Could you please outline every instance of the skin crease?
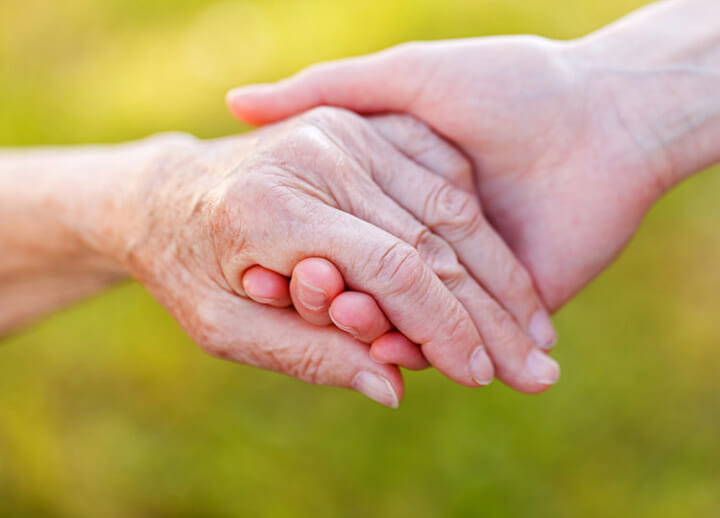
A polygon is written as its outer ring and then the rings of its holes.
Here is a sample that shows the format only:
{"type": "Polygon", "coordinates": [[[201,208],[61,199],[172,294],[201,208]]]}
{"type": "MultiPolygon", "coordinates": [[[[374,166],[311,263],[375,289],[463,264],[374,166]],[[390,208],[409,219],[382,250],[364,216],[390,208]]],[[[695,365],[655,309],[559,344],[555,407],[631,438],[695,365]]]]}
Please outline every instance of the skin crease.
{"type": "MultiPolygon", "coordinates": [[[[680,180],[720,160],[720,121],[716,92],[720,90],[719,24],[702,23],[700,32],[695,29],[699,20],[717,19],[716,4],[707,0],[660,2],[588,37],[568,43],[527,36],[482,38],[456,41],[405,44],[374,55],[315,66],[278,84],[253,86],[229,92],[228,103],[232,113],[246,122],[264,124],[320,104],[342,106],[362,113],[403,112],[416,116],[458,146],[471,158],[475,169],[477,194],[486,216],[531,273],[548,308],[557,310],[614,260],[633,235],[651,205],[680,180]],[[656,34],[671,31],[675,36],[659,45],[656,34]]],[[[402,365],[411,352],[388,356],[402,365]]],[[[368,301],[364,311],[382,319],[368,301]]]]}

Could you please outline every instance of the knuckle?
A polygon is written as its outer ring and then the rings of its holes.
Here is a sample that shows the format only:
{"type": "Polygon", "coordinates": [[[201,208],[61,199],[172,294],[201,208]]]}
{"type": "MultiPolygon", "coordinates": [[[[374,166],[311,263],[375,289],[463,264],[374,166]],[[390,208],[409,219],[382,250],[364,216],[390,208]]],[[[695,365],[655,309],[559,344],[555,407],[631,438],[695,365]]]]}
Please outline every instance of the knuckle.
{"type": "Polygon", "coordinates": [[[406,294],[410,292],[416,287],[425,284],[426,267],[417,250],[404,243],[398,242],[389,246],[375,262],[376,266],[375,276],[381,284],[388,286],[388,294],[406,294]]]}
{"type": "Polygon", "coordinates": [[[291,142],[293,149],[303,145],[302,149],[307,152],[306,146],[311,150],[315,149],[324,151],[335,148],[334,143],[328,132],[334,123],[332,115],[318,114],[314,112],[325,108],[316,108],[307,113],[301,115],[297,125],[293,130],[291,137],[291,142]]]}
{"type": "Polygon", "coordinates": [[[424,261],[452,292],[462,284],[465,277],[465,270],[459,262],[456,253],[447,242],[432,232],[426,227],[421,227],[414,240],[414,247],[418,252],[424,261]]]}
{"type": "Polygon", "coordinates": [[[530,275],[524,267],[515,261],[511,261],[514,263],[509,266],[507,271],[504,290],[507,297],[517,300],[530,299],[534,299],[535,290],[530,275]]]}
{"type": "Polygon", "coordinates": [[[442,273],[438,273],[438,275],[446,286],[451,292],[455,292],[457,290],[464,284],[467,279],[467,274],[464,268],[457,263],[454,268],[448,269],[442,273]]]}
{"type": "MultiPolygon", "coordinates": [[[[304,138],[323,154],[329,155],[330,159],[337,161],[344,160],[349,163],[360,164],[367,168],[369,148],[374,135],[372,128],[366,120],[356,114],[340,108],[326,107],[317,107],[300,116],[301,127],[300,132],[304,138]]],[[[327,162],[328,167],[332,166],[331,162],[327,162]]]]}
{"type": "Polygon", "coordinates": [[[304,113],[301,118],[305,120],[328,122],[332,123],[337,119],[340,109],[327,106],[320,106],[311,109],[304,113]]]}
{"type": "Polygon", "coordinates": [[[434,223],[433,227],[453,241],[464,241],[481,231],[486,222],[477,202],[471,194],[456,188],[450,184],[445,184],[436,193],[431,210],[434,210],[434,223]]]}
{"type": "Polygon", "coordinates": [[[466,310],[459,304],[455,304],[450,308],[446,321],[450,323],[446,337],[449,344],[461,346],[465,344],[472,345],[468,340],[477,341],[477,330],[466,310]]]}
{"type": "Polygon", "coordinates": [[[437,238],[428,227],[421,225],[413,237],[411,244],[421,255],[431,255],[432,251],[438,246],[437,242],[437,238]]]}
{"type": "Polygon", "coordinates": [[[301,120],[320,125],[332,127],[350,122],[355,123],[362,118],[351,112],[341,107],[319,106],[309,110],[300,116],[301,120]]]}
{"type": "MultiPolygon", "coordinates": [[[[319,178],[318,172],[330,170],[346,170],[351,162],[350,157],[344,144],[343,132],[334,115],[307,113],[300,116],[287,140],[284,144],[282,155],[285,159],[281,166],[291,169],[293,176],[319,178]]],[[[326,108],[318,108],[314,110],[322,110],[326,108]]]]}

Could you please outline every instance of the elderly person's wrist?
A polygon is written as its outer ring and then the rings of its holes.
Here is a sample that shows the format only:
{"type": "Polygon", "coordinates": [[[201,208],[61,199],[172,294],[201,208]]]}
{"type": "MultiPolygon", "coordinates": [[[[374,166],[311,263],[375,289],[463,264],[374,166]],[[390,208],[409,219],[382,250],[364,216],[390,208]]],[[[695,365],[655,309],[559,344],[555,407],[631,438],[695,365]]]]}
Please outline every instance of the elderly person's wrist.
{"type": "Polygon", "coordinates": [[[16,245],[8,247],[11,254],[0,261],[0,277],[20,276],[21,271],[29,275],[62,274],[78,274],[120,278],[127,274],[127,256],[148,231],[152,213],[156,211],[158,194],[154,194],[163,183],[163,177],[183,174],[183,168],[197,156],[198,141],[184,134],[166,134],[122,145],[89,146],[68,151],[60,148],[49,148],[28,153],[21,150],[4,151],[0,174],[0,186],[3,190],[0,235],[4,242],[16,245]]]}
{"type": "Polygon", "coordinates": [[[166,237],[169,230],[179,227],[177,219],[185,216],[180,214],[192,200],[192,184],[203,179],[198,167],[203,155],[204,143],[190,135],[181,133],[169,133],[157,135],[125,145],[116,160],[124,165],[107,175],[99,197],[91,206],[99,215],[80,231],[87,248],[108,258],[118,269],[137,277],[152,259],[149,254],[162,252],[158,250],[149,251],[153,244],[166,237]]]}
{"type": "Polygon", "coordinates": [[[72,301],[94,293],[128,276],[120,251],[126,249],[142,224],[149,209],[147,201],[138,196],[139,186],[149,183],[155,163],[186,138],[171,136],[115,146],[90,146],[69,150],[61,148],[47,148],[28,152],[24,150],[3,150],[0,154],[0,239],[5,246],[0,262],[0,303],[6,309],[0,319],[0,330],[13,328],[72,301]]]}

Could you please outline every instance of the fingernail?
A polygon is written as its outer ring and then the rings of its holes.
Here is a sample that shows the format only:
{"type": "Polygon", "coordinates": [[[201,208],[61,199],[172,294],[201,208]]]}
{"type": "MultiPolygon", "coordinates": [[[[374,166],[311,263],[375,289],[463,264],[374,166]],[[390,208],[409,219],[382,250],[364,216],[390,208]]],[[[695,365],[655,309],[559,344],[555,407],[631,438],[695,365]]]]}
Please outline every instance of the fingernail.
{"type": "Polygon", "coordinates": [[[528,370],[538,382],[547,385],[552,385],[556,383],[560,375],[560,368],[557,362],[539,349],[534,349],[527,355],[526,364],[528,370]]]}
{"type": "Polygon", "coordinates": [[[250,292],[247,292],[249,298],[256,302],[263,304],[270,305],[276,302],[276,301],[277,300],[268,298],[256,296],[250,292]]]}
{"type": "Polygon", "coordinates": [[[332,310],[329,310],[328,313],[331,320],[335,326],[349,334],[355,337],[359,335],[359,331],[349,326],[344,325],[337,322],[333,315],[332,310]]]}
{"type": "Polygon", "coordinates": [[[274,299],[269,297],[263,296],[265,294],[262,294],[264,286],[260,285],[256,287],[254,284],[244,280],[244,288],[247,295],[254,301],[264,304],[270,304],[276,301],[274,299]]]}
{"type": "Polygon", "coordinates": [[[475,382],[482,386],[487,386],[494,380],[494,367],[484,347],[479,345],[472,353],[470,361],[470,373],[475,382]]]}
{"type": "Polygon", "coordinates": [[[369,398],[379,403],[394,409],[398,408],[399,404],[398,398],[389,381],[382,377],[368,371],[361,371],[354,378],[352,384],[352,388],[369,398]]]}
{"type": "Polygon", "coordinates": [[[326,308],[329,302],[329,296],[327,292],[309,284],[298,278],[298,296],[302,304],[308,309],[315,311],[322,310],[326,308]]]}
{"type": "Polygon", "coordinates": [[[549,315],[544,309],[541,309],[536,312],[531,319],[528,331],[538,347],[545,350],[549,350],[553,348],[557,341],[557,334],[549,315]]]}

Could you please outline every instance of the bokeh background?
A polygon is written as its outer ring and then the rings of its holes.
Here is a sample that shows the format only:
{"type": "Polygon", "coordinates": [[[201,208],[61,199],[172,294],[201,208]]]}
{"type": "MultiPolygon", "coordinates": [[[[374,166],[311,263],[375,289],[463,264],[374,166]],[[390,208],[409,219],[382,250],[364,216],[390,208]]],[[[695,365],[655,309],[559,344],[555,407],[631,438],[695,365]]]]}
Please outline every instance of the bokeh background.
{"type": "MultiPolygon", "coordinates": [[[[68,310],[0,343],[0,517],[15,517],[397,517],[661,517],[720,516],[720,177],[711,171],[684,184],[657,206],[623,258],[556,317],[561,339],[556,355],[565,369],[560,384],[542,396],[519,395],[498,384],[476,392],[453,385],[432,371],[407,375],[407,397],[399,411],[389,411],[347,391],[309,386],[285,377],[211,359],[197,349],[140,286],[130,284],[68,310]]],[[[246,130],[227,115],[222,99],[227,88],[245,83],[278,79],[316,61],[370,52],[407,40],[452,38],[507,33],[535,33],[558,38],[573,38],[599,27],[641,5],[641,0],[366,0],[61,0],[0,0],[0,146],[17,146],[127,140],[168,129],[210,137],[246,130]]]]}

